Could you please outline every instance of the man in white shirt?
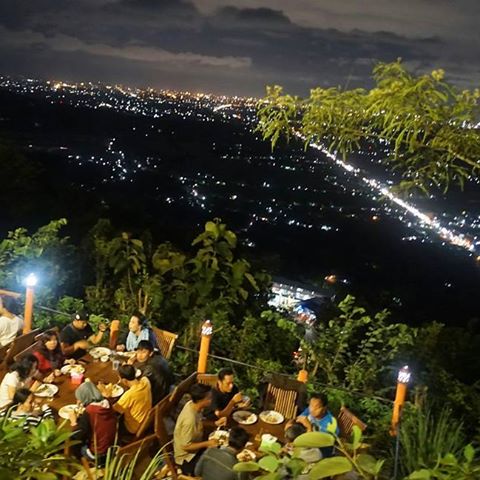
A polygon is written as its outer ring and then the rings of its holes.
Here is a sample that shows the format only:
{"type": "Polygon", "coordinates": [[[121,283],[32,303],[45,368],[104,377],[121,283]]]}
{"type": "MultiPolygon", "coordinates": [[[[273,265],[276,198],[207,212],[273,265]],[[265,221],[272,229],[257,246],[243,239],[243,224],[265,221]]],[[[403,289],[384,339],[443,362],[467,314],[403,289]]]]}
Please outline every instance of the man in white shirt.
{"type": "Polygon", "coordinates": [[[18,308],[17,302],[14,298],[6,296],[0,296],[0,346],[4,346],[10,344],[15,338],[18,333],[23,327],[23,320],[17,316],[18,308]]]}

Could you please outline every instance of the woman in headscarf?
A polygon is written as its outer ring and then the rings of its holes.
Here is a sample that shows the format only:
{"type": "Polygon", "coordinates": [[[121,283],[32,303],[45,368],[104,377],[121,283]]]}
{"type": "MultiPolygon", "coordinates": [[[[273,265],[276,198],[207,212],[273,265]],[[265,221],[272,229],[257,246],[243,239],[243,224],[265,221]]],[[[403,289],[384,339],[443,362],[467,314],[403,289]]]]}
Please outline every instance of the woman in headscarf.
{"type": "Polygon", "coordinates": [[[73,438],[80,441],[82,445],[81,450],[82,455],[93,461],[94,460],[101,463],[105,460],[106,454],[108,450],[115,442],[117,427],[117,417],[109,402],[102,395],[95,385],[91,381],[86,381],[77,388],[75,395],[78,401],[85,409],[79,417],[74,412],[70,416],[70,422],[75,431],[73,438]]]}

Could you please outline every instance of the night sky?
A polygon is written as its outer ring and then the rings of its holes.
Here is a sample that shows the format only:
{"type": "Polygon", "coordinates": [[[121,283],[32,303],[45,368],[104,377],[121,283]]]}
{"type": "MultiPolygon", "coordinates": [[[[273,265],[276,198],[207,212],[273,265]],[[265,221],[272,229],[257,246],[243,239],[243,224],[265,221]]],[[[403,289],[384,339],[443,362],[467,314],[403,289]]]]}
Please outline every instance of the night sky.
{"type": "Polygon", "coordinates": [[[342,85],[352,87],[368,85],[370,73],[375,61],[392,61],[401,56],[412,71],[421,72],[444,67],[450,80],[462,87],[476,87],[480,82],[480,0],[240,0],[236,2],[215,0],[0,0],[0,74],[18,75],[75,81],[90,80],[141,86],[244,95],[262,95],[266,84],[281,84],[293,93],[304,94],[312,87],[342,85]]]}

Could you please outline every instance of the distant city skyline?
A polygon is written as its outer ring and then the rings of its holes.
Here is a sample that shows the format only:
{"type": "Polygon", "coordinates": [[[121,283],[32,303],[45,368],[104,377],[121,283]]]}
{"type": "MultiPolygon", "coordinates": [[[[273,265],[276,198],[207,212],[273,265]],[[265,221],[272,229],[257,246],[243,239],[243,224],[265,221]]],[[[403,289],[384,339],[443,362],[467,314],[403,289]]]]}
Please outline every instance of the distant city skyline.
{"type": "Polygon", "coordinates": [[[281,84],[290,92],[303,95],[314,86],[368,86],[373,65],[378,61],[394,61],[400,56],[409,68],[417,73],[439,68],[446,69],[448,79],[461,87],[477,87],[480,82],[480,35],[477,25],[480,14],[480,2],[476,0],[405,0],[401,2],[382,0],[359,1],[355,0],[244,0],[238,3],[215,0],[67,0],[61,2],[50,0],[0,0],[0,73],[75,81],[95,81],[220,94],[261,96],[266,84],[281,84]]]}

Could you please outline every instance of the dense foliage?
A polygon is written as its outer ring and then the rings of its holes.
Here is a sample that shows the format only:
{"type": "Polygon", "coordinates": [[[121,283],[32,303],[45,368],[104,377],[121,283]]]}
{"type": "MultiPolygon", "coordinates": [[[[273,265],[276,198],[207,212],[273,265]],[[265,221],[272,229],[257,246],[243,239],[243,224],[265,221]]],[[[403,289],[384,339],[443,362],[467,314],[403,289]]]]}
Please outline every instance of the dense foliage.
{"type": "Polygon", "coordinates": [[[388,64],[380,63],[374,68],[373,77],[376,86],[370,90],[361,89],[345,90],[339,87],[311,89],[310,97],[304,99],[283,93],[282,86],[268,86],[266,98],[259,105],[259,127],[264,139],[269,139],[274,146],[281,137],[290,138],[298,134],[304,139],[307,145],[312,142],[320,143],[330,152],[344,155],[358,151],[365,142],[385,146],[388,150],[385,160],[389,167],[400,171],[404,177],[400,187],[404,189],[419,189],[425,192],[435,185],[446,190],[452,182],[462,186],[469,175],[478,175],[480,152],[480,132],[475,126],[479,123],[480,89],[460,91],[444,80],[444,71],[436,70],[429,75],[413,76],[398,62],[388,64]]]}

